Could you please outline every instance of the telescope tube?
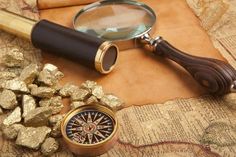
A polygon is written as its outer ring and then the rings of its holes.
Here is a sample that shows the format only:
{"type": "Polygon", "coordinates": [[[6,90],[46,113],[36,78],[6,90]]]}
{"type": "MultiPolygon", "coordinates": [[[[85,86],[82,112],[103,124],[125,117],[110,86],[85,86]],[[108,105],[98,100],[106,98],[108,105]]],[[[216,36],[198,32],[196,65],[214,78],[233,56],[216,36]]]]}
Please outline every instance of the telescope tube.
{"type": "Polygon", "coordinates": [[[119,51],[116,45],[108,41],[105,41],[96,37],[92,36],[86,34],[57,24],[46,20],[35,21],[31,19],[10,12],[5,10],[0,10],[0,29],[23,38],[27,39],[33,43],[34,47],[44,50],[42,51],[50,52],[56,55],[60,55],[61,56],[75,61],[88,67],[95,69],[101,73],[106,74],[112,71],[116,63],[118,56],[119,51]]]}

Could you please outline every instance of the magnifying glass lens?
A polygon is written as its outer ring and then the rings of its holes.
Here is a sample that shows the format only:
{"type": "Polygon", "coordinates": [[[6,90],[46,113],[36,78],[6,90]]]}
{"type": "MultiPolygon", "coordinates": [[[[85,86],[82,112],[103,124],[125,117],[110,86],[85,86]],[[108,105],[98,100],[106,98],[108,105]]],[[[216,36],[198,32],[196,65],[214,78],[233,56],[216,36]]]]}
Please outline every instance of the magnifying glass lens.
{"type": "MultiPolygon", "coordinates": [[[[79,14],[78,14],[74,22],[75,29],[89,34],[95,36],[111,41],[118,40],[123,40],[130,39],[134,38],[147,31],[151,29],[151,28],[155,22],[156,18],[154,14],[150,10],[146,9],[141,6],[132,4],[128,4],[124,2],[120,2],[116,4],[106,1],[106,3],[92,6],[79,14]]],[[[131,2],[134,3],[136,2],[131,2]]]]}

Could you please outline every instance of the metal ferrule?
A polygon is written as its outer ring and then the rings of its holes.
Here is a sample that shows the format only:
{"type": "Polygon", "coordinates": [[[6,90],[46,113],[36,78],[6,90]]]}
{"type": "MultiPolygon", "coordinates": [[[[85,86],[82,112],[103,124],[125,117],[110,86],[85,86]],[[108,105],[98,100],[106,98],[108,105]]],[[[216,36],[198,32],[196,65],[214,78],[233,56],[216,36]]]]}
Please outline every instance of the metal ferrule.
{"type": "Polygon", "coordinates": [[[149,33],[147,33],[142,36],[140,38],[141,43],[145,44],[145,45],[144,47],[149,50],[151,51],[149,52],[154,52],[156,48],[157,45],[162,38],[163,37],[157,36],[156,38],[152,38],[149,33]]]}

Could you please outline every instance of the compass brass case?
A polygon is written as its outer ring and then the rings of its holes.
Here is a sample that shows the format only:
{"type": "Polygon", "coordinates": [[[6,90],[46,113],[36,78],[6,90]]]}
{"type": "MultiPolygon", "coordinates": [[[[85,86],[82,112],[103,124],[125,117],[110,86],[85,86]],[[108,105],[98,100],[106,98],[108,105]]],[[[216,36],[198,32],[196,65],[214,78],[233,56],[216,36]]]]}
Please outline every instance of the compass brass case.
{"type": "MultiPolygon", "coordinates": [[[[63,138],[68,148],[74,153],[78,155],[85,156],[95,156],[100,155],[106,152],[111,148],[112,148],[117,140],[118,136],[118,124],[116,116],[115,118],[115,113],[110,108],[103,106],[102,105],[98,103],[93,103],[95,104],[81,106],[69,112],[64,118],[61,124],[61,130],[63,138]],[[102,116],[101,115],[105,115],[105,117],[112,120],[112,130],[110,134],[103,139],[96,143],[97,142],[85,143],[83,142],[81,143],[75,140],[72,140],[69,136],[67,130],[68,132],[68,126],[73,129],[73,128],[69,126],[71,121],[73,121],[73,117],[77,122],[78,120],[79,115],[80,115],[84,113],[86,114],[86,112],[89,113],[94,112],[100,114],[100,119],[102,116]]],[[[77,129],[81,128],[80,131],[83,131],[81,130],[87,127],[83,126],[77,126],[77,129]]],[[[91,118],[95,121],[96,117],[97,116],[95,116],[91,118]]],[[[87,125],[86,121],[86,120],[80,123],[86,123],[85,125],[87,125]]],[[[73,134],[78,134],[76,132],[73,134]]],[[[76,135],[76,139],[78,136],[76,135]]]]}

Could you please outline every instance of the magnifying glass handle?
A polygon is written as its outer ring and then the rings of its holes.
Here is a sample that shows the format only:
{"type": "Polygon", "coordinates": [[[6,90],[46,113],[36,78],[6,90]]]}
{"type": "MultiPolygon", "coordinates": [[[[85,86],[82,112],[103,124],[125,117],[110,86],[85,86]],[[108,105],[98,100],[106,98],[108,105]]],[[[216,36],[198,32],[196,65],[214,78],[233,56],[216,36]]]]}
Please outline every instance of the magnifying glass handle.
{"type": "Polygon", "coordinates": [[[155,40],[155,48],[154,52],[155,54],[163,56],[174,61],[186,69],[194,78],[197,81],[204,87],[208,89],[209,91],[210,92],[214,94],[219,95],[225,94],[231,92],[235,92],[236,86],[236,70],[229,64],[219,60],[210,58],[199,57],[190,55],[183,52],[177,49],[170,44],[166,41],[160,37],[155,40]]]}

